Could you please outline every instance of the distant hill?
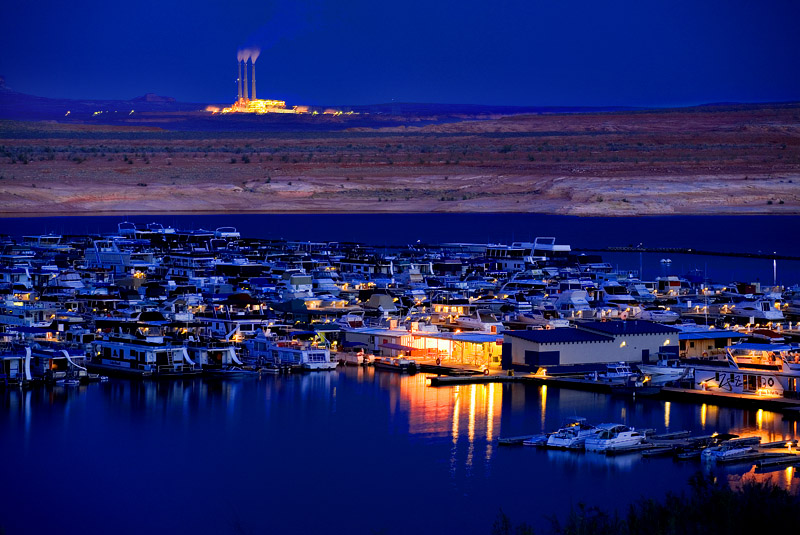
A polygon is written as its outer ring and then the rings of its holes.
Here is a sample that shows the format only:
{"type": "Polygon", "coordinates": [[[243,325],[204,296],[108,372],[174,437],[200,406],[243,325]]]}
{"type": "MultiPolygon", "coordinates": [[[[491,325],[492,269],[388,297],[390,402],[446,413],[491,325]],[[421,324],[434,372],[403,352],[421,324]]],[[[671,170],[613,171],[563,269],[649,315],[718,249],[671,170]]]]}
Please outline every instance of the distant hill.
{"type": "MultiPolygon", "coordinates": [[[[630,107],[540,106],[506,106],[486,104],[391,103],[363,105],[311,106],[321,112],[328,107],[356,113],[342,116],[320,115],[269,114],[261,116],[239,114],[222,116],[209,114],[203,110],[210,104],[180,102],[172,97],[149,93],[126,100],[59,99],[35,96],[14,91],[7,86],[4,78],[0,75],[0,120],[29,121],[51,121],[68,124],[126,126],[146,126],[175,131],[283,132],[339,131],[355,128],[379,128],[409,126],[415,127],[458,122],[466,120],[487,120],[509,115],[576,114],[618,112],[637,112],[647,109],[630,107]]],[[[663,113],[680,113],[703,109],[717,111],[723,111],[770,107],[784,107],[791,104],[750,104],[720,103],[695,107],[658,109],[663,113]]],[[[210,103],[218,108],[229,104],[210,103]]]]}
{"type": "Polygon", "coordinates": [[[152,102],[173,103],[177,101],[173,97],[161,96],[157,95],[153,93],[146,93],[145,95],[132,99],[131,102],[152,102]]]}
{"type": "Polygon", "coordinates": [[[128,100],[78,100],[41,97],[13,91],[6,86],[4,80],[0,79],[0,119],[27,120],[66,120],[71,122],[77,119],[86,120],[93,118],[106,122],[111,115],[129,115],[132,109],[135,113],[142,112],[185,112],[202,110],[206,104],[177,102],[174,98],[156,95],[151,93],[128,100]]]}

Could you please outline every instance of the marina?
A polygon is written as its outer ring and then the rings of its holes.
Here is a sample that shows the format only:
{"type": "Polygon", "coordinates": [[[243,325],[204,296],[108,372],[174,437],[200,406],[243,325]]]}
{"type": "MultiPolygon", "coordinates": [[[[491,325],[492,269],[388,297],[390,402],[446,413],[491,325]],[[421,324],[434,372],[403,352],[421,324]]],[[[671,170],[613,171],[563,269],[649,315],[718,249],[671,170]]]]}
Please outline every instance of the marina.
{"type": "Polygon", "coordinates": [[[296,535],[667,535],[796,533],[800,522],[800,78],[798,69],[800,3],[693,5],[645,2],[441,2],[393,3],[316,0],[248,2],[44,2],[5,2],[0,61],[0,535],[296,535]]]}
{"type": "MultiPolygon", "coordinates": [[[[772,286],[745,279],[695,278],[659,261],[653,279],[641,278],[634,267],[617,268],[598,255],[586,256],[551,236],[510,243],[449,242],[375,246],[364,242],[315,242],[249,236],[245,229],[221,224],[210,230],[125,221],[106,234],[7,235],[2,242],[0,280],[5,293],[0,322],[3,345],[0,397],[9,416],[0,446],[14,452],[25,440],[28,459],[43,455],[39,441],[80,454],[60,430],[44,440],[39,424],[49,403],[80,422],[68,432],[88,433],[100,447],[114,449],[101,432],[110,427],[128,443],[119,450],[127,459],[120,476],[141,492],[151,484],[136,481],[134,470],[145,465],[166,477],[186,477],[183,463],[201,467],[208,454],[202,444],[214,439],[202,429],[229,429],[219,446],[249,459],[244,466],[188,475],[198,489],[238,488],[247,492],[229,506],[231,521],[258,530],[266,526],[258,505],[264,501],[289,510],[283,490],[265,490],[260,481],[271,478],[300,493],[299,479],[315,465],[319,440],[347,453],[380,442],[396,462],[384,472],[377,492],[418,494],[416,473],[436,474],[434,485],[420,498],[432,500],[464,529],[480,519],[463,511],[475,500],[525,517],[526,493],[493,492],[491,488],[523,484],[519,478],[567,478],[577,465],[598,489],[630,483],[632,499],[682,487],[695,471],[722,477],[733,488],[747,480],[772,482],[796,494],[798,487],[798,320],[795,311],[800,290],[793,278],[772,286]],[[167,428],[168,448],[183,451],[180,462],[137,460],[137,443],[154,451],[163,447],[154,430],[167,428]],[[646,488],[632,483],[642,469],[659,481],[646,488]],[[286,432],[300,437],[293,448],[270,437],[286,432]],[[194,429],[180,436],[183,420],[194,429]],[[448,484],[466,491],[452,496],[448,484]],[[139,411],[158,417],[141,421],[139,411]],[[133,440],[136,429],[148,438],[133,440]]],[[[352,490],[375,482],[368,461],[336,464],[320,483],[331,490],[352,479],[352,490]]],[[[320,531],[320,519],[278,516],[278,532],[320,531]]],[[[347,514],[356,531],[379,529],[391,515],[379,507],[359,519],[347,514]]],[[[317,508],[336,515],[354,498],[353,490],[317,508]]],[[[190,520],[187,525],[201,534],[229,529],[190,520]]],[[[105,477],[89,460],[79,466],[101,482],[105,477]]],[[[595,493],[582,493],[588,503],[614,507],[595,493]]],[[[9,473],[15,485],[26,485],[25,470],[9,473]]],[[[85,485],[82,491],[100,504],[107,499],[85,485]]],[[[170,510],[165,504],[156,515],[168,526],[170,510]]],[[[193,508],[173,492],[167,503],[193,508]]],[[[566,504],[550,501],[546,507],[566,513],[566,504]]],[[[430,513],[423,520],[433,526],[443,519],[430,513]]],[[[144,529],[143,523],[131,522],[130,533],[144,529]]],[[[67,469],[64,481],[82,478],[67,469]]],[[[390,529],[412,529],[403,521],[390,529]]],[[[68,499],[62,507],[79,507],[68,499]]]]}
{"type": "Polygon", "coordinates": [[[146,378],[188,377],[194,374],[232,376],[253,372],[333,370],[339,363],[374,366],[386,371],[435,373],[431,386],[486,381],[520,381],[620,395],[645,396],[687,394],[701,390],[724,400],[741,399],[762,407],[791,406],[800,396],[800,286],[737,279],[718,281],[694,272],[676,275],[670,259],[661,259],[662,276],[647,280],[636,269],[617,269],[600,256],[576,252],[553,237],[538,237],[529,242],[484,244],[468,242],[424,243],[380,247],[358,242],[310,242],[253,237],[228,224],[212,230],[182,229],[156,222],[121,221],[110,234],[8,235],[1,244],[0,283],[6,295],[0,311],[0,332],[4,345],[3,385],[79,379],[88,373],[146,378]],[[38,355],[47,350],[68,356],[46,362],[38,355]]]}

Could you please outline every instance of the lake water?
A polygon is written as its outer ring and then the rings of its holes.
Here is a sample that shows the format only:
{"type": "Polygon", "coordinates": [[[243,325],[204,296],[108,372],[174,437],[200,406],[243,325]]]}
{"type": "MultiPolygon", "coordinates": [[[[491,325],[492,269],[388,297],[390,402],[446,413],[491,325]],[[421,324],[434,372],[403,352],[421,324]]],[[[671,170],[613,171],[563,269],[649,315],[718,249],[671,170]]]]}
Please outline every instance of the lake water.
{"type": "MultiPolygon", "coordinates": [[[[405,376],[369,368],[348,368],[330,372],[230,381],[137,382],[118,380],[84,386],[0,391],[0,449],[4,462],[0,492],[0,525],[9,533],[141,534],[155,532],[192,533],[345,533],[352,534],[432,532],[489,533],[500,508],[514,520],[546,528],[552,515],[562,518],[578,502],[610,508],[623,507],[641,497],[662,497],[668,490],[681,491],[701,464],[628,455],[607,458],[598,454],[547,451],[521,447],[497,447],[496,438],[554,429],[565,418],[579,415],[594,423],[614,421],[642,428],[709,434],[714,431],[762,435],[764,442],[798,437],[798,424],[773,413],[642,399],[637,400],[545,387],[494,384],[436,388],[427,386],[427,375],[405,376]]],[[[796,491],[800,482],[795,469],[781,469],[759,476],[796,491]]],[[[711,470],[713,474],[734,486],[740,484],[747,466],[711,470]]]]}

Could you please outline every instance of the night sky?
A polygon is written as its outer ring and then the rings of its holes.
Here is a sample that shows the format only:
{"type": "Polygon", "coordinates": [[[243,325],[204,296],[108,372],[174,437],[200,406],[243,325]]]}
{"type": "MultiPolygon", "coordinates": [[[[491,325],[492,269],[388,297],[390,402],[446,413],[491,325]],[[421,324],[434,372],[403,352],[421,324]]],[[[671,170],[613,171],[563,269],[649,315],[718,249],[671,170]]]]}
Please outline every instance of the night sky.
{"type": "Polygon", "coordinates": [[[800,101],[800,3],[796,0],[630,0],[493,0],[408,0],[400,3],[369,0],[295,0],[291,2],[222,0],[65,0],[7,1],[0,8],[0,73],[12,89],[41,96],[75,98],[130,98],[151,92],[193,102],[231,102],[235,97],[235,57],[240,47],[260,46],[263,50],[256,65],[259,96],[307,104],[362,104],[388,101],[533,105],[617,105],[650,106],[687,105],[712,102],[800,101]]]}

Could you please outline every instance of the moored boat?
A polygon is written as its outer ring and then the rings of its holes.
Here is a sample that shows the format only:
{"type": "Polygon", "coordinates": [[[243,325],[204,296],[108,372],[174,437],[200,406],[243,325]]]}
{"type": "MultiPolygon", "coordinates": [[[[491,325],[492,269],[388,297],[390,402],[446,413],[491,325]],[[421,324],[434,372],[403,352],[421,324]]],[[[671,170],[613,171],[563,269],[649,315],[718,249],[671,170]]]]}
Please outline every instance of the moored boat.
{"type": "Polygon", "coordinates": [[[374,367],[385,370],[413,374],[417,373],[417,364],[415,360],[399,357],[376,357],[373,363],[374,367]]]}
{"type": "Polygon", "coordinates": [[[597,427],[597,432],[585,440],[585,451],[606,452],[628,448],[642,444],[646,436],[622,424],[602,424],[597,427]]]}
{"type": "Polygon", "coordinates": [[[547,440],[546,445],[550,448],[573,449],[581,449],[585,446],[585,440],[596,433],[596,428],[586,423],[586,418],[574,418],[569,420],[558,430],[550,435],[547,440]]]}

